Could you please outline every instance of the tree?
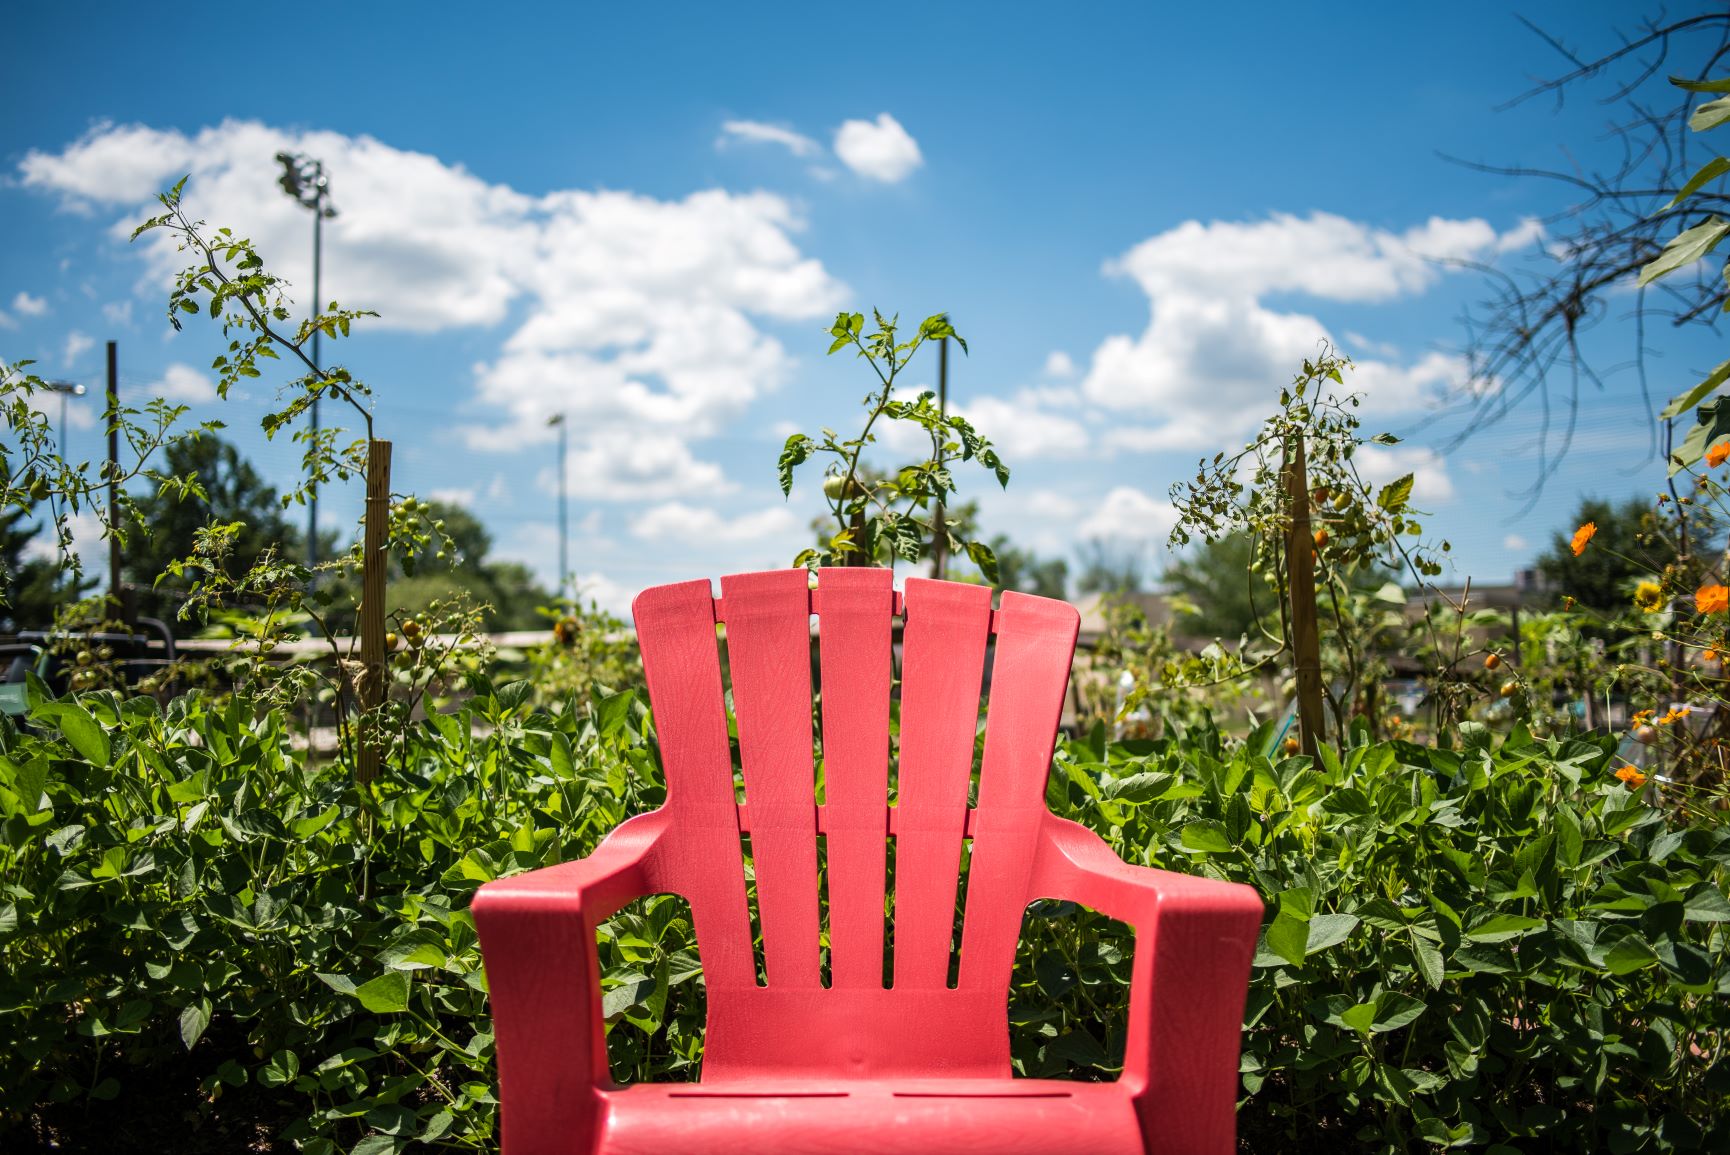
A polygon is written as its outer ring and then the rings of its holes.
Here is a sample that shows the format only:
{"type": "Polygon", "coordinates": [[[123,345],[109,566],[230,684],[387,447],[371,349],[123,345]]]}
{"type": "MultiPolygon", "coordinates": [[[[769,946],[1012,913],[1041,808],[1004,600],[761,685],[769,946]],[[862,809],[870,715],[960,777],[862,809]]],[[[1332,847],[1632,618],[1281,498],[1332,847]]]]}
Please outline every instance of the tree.
{"type": "Polygon", "coordinates": [[[1235,533],[1214,541],[1204,540],[1172,562],[1162,576],[1162,583],[1180,599],[1181,632],[1191,636],[1234,640],[1252,633],[1259,618],[1279,613],[1279,593],[1255,564],[1253,539],[1247,534],[1235,533]]]}
{"type": "MultiPolygon", "coordinates": [[[[1581,335],[1608,318],[1633,316],[1631,360],[1641,392],[1649,397],[1646,366],[1650,328],[1713,324],[1727,302],[1727,284],[1704,265],[1648,285],[1640,275],[1675,239],[1730,212],[1730,196],[1721,179],[1730,166],[1700,171],[1707,179],[1689,191],[1702,155],[1689,126],[1701,114],[1695,93],[1730,53],[1730,11],[1719,10],[1681,18],[1650,20],[1613,51],[1582,55],[1542,29],[1532,29],[1566,61],[1565,70],[1530,89],[1504,107],[1545,96],[1561,104],[1568,95],[1598,85],[1602,101],[1619,109],[1609,133],[1620,144],[1621,160],[1608,170],[1572,164],[1556,169],[1471,164],[1482,171],[1554,182],[1568,192],[1569,202],[1543,221],[1548,236],[1541,262],[1511,270],[1483,267],[1492,295],[1467,317],[1470,380],[1463,400],[1471,418],[1460,439],[1493,424],[1524,403],[1538,403],[1547,415],[1537,439],[1537,475],[1529,495],[1535,500],[1551,470],[1568,451],[1583,385],[1602,389],[1605,374],[1581,346],[1581,335]],[[1665,84],[1665,73],[1678,74],[1685,84],[1665,84]],[[1642,282],[1630,301],[1624,288],[1642,282]]],[[[1670,428],[1656,425],[1650,444],[1668,456],[1670,428]]]]}
{"type": "Polygon", "coordinates": [[[27,523],[28,514],[23,510],[15,508],[0,512],[0,567],[6,583],[6,602],[0,609],[0,625],[10,631],[53,626],[56,608],[79,597],[96,583],[90,578],[74,580],[70,569],[63,569],[51,558],[27,556],[31,542],[37,538],[42,528],[41,523],[27,523]]]}
{"type": "Polygon", "coordinates": [[[230,573],[245,573],[269,547],[293,557],[301,549],[300,537],[286,519],[277,490],[268,484],[232,444],[208,432],[171,443],[166,451],[163,472],[172,476],[196,476],[197,487],[181,495],[167,486],[135,496],[137,524],[127,536],[122,552],[123,578],[135,587],[138,612],[171,620],[177,614],[177,580],[163,576],[171,563],[193,554],[195,534],[212,523],[240,525],[226,563],[230,573]]]}
{"type": "Polygon", "coordinates": [[[1077,588],[1080,593],[1131,593],[1144,591],[1149,583],[1147,551],[1145,547],[1092,538],[1077,547],[1082,570],[1077,580],[1077,588]]]}
{"type": "Polygon", "coordinates": [[[472,601],[490,607],[485,616],[486,627],[496,630],[531,629],[542,624],[536,609],[552,601],[552,594],[540,585],[529,568],[518,562],[487,559],[492,546],[491,534],[469,510],[453,504],[434,500],[418,502],[436,532],[434,538],[399,568],[389,587],[390,610],[413,614],[422,613],[433,602],[465,593],[472,601]]]}
{"type": "Polygon", "coordinates": [[[1068,566],[1062,558],[1041,559],[1030,550],[1024,550],[1014,545],[1006,535],[998,534],[991,540],[990,545],[996,556],[998,565],[998,581],[994,584],[997,590],[1013,590],[1058,599],[1066,597],[1068,566]]]}

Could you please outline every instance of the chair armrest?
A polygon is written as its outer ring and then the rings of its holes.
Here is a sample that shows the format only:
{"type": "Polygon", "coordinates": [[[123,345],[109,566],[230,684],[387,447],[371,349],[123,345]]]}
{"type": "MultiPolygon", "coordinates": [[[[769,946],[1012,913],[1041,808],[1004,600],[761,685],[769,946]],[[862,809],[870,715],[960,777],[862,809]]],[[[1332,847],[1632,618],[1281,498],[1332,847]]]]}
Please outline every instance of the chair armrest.
{"type": "Polygon", "coordinates": [[[1241,1037],[1250,966],[1264,906],[1253,887],[1125,864],[1096,833],[1074,822],[1047,815],[1035,864],[1033,896],[1073,900],[1132,925],[1137,930],[1123,1083],[1129,1087],[1150,1151],[1227,1153],[1234,1151],[1241,1037]]]}
{"type": "Polygon", "coordinates": [[[487,976],[499,1072],[503,1141],[510,1155],[589,1151],[598,1121],[595,1088],[609,1083],[595,937],[597,924],[633,899],[656,891],[656,863],[668,820],[661,810],[623,822],[586,858],[496,880],[481,887],[470,904],[487,976]]]}

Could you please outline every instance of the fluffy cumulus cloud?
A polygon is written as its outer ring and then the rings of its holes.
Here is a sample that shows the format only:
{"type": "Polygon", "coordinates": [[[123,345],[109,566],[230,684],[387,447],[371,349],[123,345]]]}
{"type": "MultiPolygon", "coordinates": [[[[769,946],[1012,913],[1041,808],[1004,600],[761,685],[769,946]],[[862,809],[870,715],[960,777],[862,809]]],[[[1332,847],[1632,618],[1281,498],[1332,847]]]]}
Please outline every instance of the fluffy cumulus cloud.
{"type": "Polygon", "coordinates": [[[45,315],[48,311],[48,302],[43,298],[33,296],[26,291],[19,291],[12,301],[12,309],[23,316],[39,317],[45,315]]]}
{"type": "Polygon", "coordinates": [[[896,119],[886,112],[878,115],[875,121],[847,119],[835,133],[834,152],[853,172],[869,179],[895,184],[906,178],[923,163],[922,153],[916,141],[896,119]]]}
{"type": "Polygon", "coordinates": [[[675,501],[653,507],[635,519],[630,532],[637,537],[650,540],[699,542],[719,541],[732,542],[757,541],[790,533],[798,529],[798,520],[788,508],[779,506],[730,518],[712,509],[695,507],[675,501]]]}
{"type": "Polygon", "coordinates": [[[214,383],[207,375],[188,365],[176,361],[166,368],[160,380],[146,387],[147,394],[178,403],[195,404],[213,401],[217,399],[217,391],[214,383]]]}
{"type": "Polygon", "coordinates": [[[1172,503],[1157,499],[1134,487],[1119,486],[1110,490],[1080,524],[1079,535],[1083,538],[1096,538],[1112,541],[1127,541],[1145,544],[1163,544],[1178,518],[1172,503]]]}
{"type": "MultiPolygon", "coordinates": [[[[1145,240],[1106,265],[1107,273],[1132,279],[1149,297],[1150,321],[1142,333],[1109,335],[1096,349],[1081,387],[1089,400],[1109,410],[1146,417],[1153,425],[1114,427],[1106,441],[1125,449],[1198,451],[1221,447],[1241,434],[1267,410],[1278,390],[1331,333],[1316,316],[1288,304],[1268,305],[1273,295],[1310,297],[1319,301],[1372,304],[1421,293],[1442,277],[1453,261],[1490,259],[1541,235],[1526,221],[1501,235],[1486,221],[1433,218],[1397,234],[1324,212],[1302,217],[1280,214],[1255,222],[1188,222],[1145,240]]],[[[1410,412],[1464,379],[1464,363],[1439,353],[1411,362],[1366,357],[1348,386],[1365,394],[1372,413],[1410,412]]]]}
{"type": "MultiPolygon", "coordinates": [[[[645,499],[725,484],[718,467],[696,459],[689,443],[711,434],[788,376],[792,358],[762,323],[813,318],[837,308],[845,293],[819,262],[802,254],[795,240],[802,223],[786,200],[770,194],[709,190],[667,200],[625,192],[565,190],[531,197],[423,153],[399,150],[367,136],[286,130],[254,122],[232,121],[194,133],[102,124],[59,153],[30,152],[19,165],[22,184],[55,195],[77,212],[123,209],[113,227],[122,234],[160,188],[189,172],[188,204],[198,218],[240,222],[278,272],[299,287],[310,283],[306,212],[277,189],[277,152],[300,152],[324,160],[338,216],[327,223],[327,249],[342,255],[325,263],[324,297],[379,310],[378,327],[420,332],[511,323],[495,357],[474,366],[478,409],[501,416],[497,424],[468,431],[474,448],[511,451],[552,436],[545,419],[559,411],[571,416],[573,492],[609,500],[645,499]]],[[[183,259],[164,235],[144,245],[152,294],[183,259]]],[[[734,136],[763,140],[766,127],[734,128],[734,136]]]]}

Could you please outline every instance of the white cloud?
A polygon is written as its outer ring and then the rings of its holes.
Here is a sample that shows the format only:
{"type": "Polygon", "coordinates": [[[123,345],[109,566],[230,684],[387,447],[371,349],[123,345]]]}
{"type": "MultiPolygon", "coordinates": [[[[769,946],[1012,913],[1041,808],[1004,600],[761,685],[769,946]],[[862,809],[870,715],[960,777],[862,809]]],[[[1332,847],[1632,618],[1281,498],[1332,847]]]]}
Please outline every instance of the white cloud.
{"type": "MultiPolygon", "coordinates": [[[[1148,450],[1226,448],[1266,415],[1303,360],[1332,338],[1327,326],[1308,312],[1270,307],[1263,298],[1292,293],[1335,302],[1374,303],[1424,291],[1446,271],[1448,261],[1488,258],[1513,237],[1530,233],[1525,223],[1502,237],[1486,221],[1433,219],[1399,234],[1325,213],[1304,217],[1280,214],[1259,222],[1186,222],[1139,244],[1106,266],[1107,272],[1132,278],[1148,296],[1151,319],[1141,335],[1110,335],[1097,347],[1082,387],[1088,399],[1111,411],[1144,413],[1159,422],[1154,427],[1116,427],[1105,439],[1115,447],[1148,450]]],[[[1348,390],[1366,393],[1367,413],[1408,413],[1466,378],[1460,359],[1433,352],[1411,364],[1365,358],[1347,381],[1348,390]]]]}
{"type": "Polygon", "coordinates": [[[477,490],[473,487],[445,487],[430,489],[426,496],[430,500],[467,509],[473,507],[477,498],[477,490]]]}
{"type": "Polygon", "coordinates": [[[1043,375],[1049,378],[1060,379],[1068,379],[1076,374],[1077,368],[1073,360],[1067,352],[1059,350],[1049,353],[1043,367],[1043,375]]]}
{"type": "Polygon", "coordinates": [[[631,589],[599,572],[590,572],[575,575],[573,584],[578,598],[584,603],[593,602],[601,608],[628,622],[630,618],[630,604],[638,590],[631,589]]]}
{"type": "MultiPolygon", "coordinates": [[[[571,450],[567,460],[567,491],[571,497],[623,502],[663,500],[693,493],[720,493],[732,490],[719,464],[698,460],[682,440],[638,435],[633,438],[604,438],[571,450]]],[[[550,467],[539,474],[540,488],[549,493],[557,492],[557,472],[550,467]]]]}
{"type": "Polygon", "coordinates": [[[1409,473],[1414,477],[1412,502],[1420,508],[1431,508],[1451,500],[1455,491],[1443,458],[1432,449],[1413,446],[1386,448],[1371,445],[1359,448],[1352,458],[1361,476],[1372,485],[1384,485],[1409,473]]]}
{"type": "Polygon", "coordinates": [[[755,541],[797,530],[798,520],[785,506],[775,506],[758,512],[729,518],[711,509],[695,507],[675,501],[653,507],[637,517],[630,531],[635,537],[651,540],[670,540],[700,543],[755,541]]]}
{"type": "Polygon", "coordinates": [[[1504,537],[1502,544],[1504,549],[1515,552],[1523,552],[1529,549],[1529,543],[1526,538],[1516,533],[1510,533],[1504,537]]]}
{"type": "Polygon", "coordinates": [[[75,330],[67,334],[63,350],[63,357],[64,365],[69,369],[85,353],[94,347],[95,343],[94,339],[79,331],[75,330]]]}
{"type": "Polygon", "coordinates": [[[12,309],[23,316],[39,317],[45,315],[48,311],[48,303],[44,298],[34,297],[26,291],[19,291],[12,301],[12,309]]]}
{"type": "Polygon", "coordinates": [[[1068,520],[1077,516],[1082,508],[1078,502],[1067,496],[1045,489],[1034,490],[1026,505],[1027,512],[1036,517],[1068,520]]]}
{"type": "Polygon", "coordinates": [[[834,149],[837,155],[848,167],[861,176],[888,183],[895,183],[904,179],[924,162],[918,144],[896,119],[886,112],[879,114],[876,121],[848,120],[842,124],[835,136],[834,149]]]}
{"type": "Polygon", "coordinates": [[[724,147],[734,139],[755,143],[768,143],[785,147],[796,157],[806,157],[820,154],[823,150],[818,142],[785,126],[746,120],[729,120],[722,125],[723,134],[717,141],[717,147],[724,147]]]}
{"type": "Polygon", "coordinates": [[[169,364],[160,380],[146,387],[147,392],[152,396],[178,403],[194,404],[215,401],[218,395],[215,385],[207,376],[190,366],[177,362],[169,364]]]}
{"type": "Polygon", "coordinates": [[[129,300],[105,303],[103,309],[104,319],[112,326],[131,328],[133,323],[133,302],[129,300]]]}
{"type": "Polygon", "coordinates": [[[1127,486],[1119,486],[1112,489],[1079,527],[1079,536],[1083,538],[1100,538],[1108,541],[1125,540],[1149,543],[1163,543],[1177,520],[1177,513],[1171,503],[1153,498],[1141,490],[1127,486]]]}
{"type": "Polygon", "coordinates": [[[0,311],[0,329],[15,329],[17,325],[16,321],[3,311],[0,311]]]}
{"type": "MultiPolygon", "coordinates": [[[[465,430],[472,447],[510,453],[552,437],[544,422],[555,411],[571,415],[573,460],[595,467],[579,480],[587,491],[617,499],[655,498],[686,482],[713,488],[724,481],[717,466],[695,462],[684,442],[716,431],[789,377],[793,359],[760,322],[816,318],[840,305],[846,290],[793,240],[803,224],[786,200],[772,194],[704,190],[674,201],[616,191],[563,190],[531,197],[428,155],[393,148],[369,137],[286,130],[250,121],[228,121],[190,135],[138,126],[101,125],[59,153],[30,152],[19,167],[23,185],[59,196],[67,209],[121,208],[113,230],[122,235],[147,211],[152,194],[188,171],[187,205],[194,217],[232,226],[253,239],[273,270],[296,286],[302,311],[310,288],[309,215],[277,188],[277,151],[301,152],[325,161],[339,215],[326,223],[323,297],[381,313],[361,325],[421,332],[512,322],[498,356],[475,367],[477,401],[501,423],[465,430]],[[667,476],[623,475],[648,487],[640,493],[609,477],[624,439],[646,437],[673,471],[667,476]]],[[[186,258],[161,234],[140,244],[150,270],[145,289],[155,295],[186,258]]]]}
{"type": "Polygon", "coordinates": [[[979,433],[989,439],[1012,467],[1019,460],[1049,457],[1072,457],[1083,453],[1090,443],[1087,431],[1079,421],[1045,407],[1046,398],[1031,390],[1022,390],[1009,399],[987,396],[953,407],[955,412],[971,422],[979,433]]]}

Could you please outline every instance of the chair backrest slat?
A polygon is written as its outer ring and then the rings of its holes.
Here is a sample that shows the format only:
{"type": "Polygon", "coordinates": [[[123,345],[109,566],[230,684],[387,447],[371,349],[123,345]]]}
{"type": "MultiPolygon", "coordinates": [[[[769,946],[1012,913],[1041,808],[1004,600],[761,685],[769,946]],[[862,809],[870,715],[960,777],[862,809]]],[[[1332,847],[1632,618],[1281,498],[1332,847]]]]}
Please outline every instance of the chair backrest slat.
{"type": "Polygon", "coordinates": [[[652,704],[668,794],[666,807],[673,812],[679,831],[677,851],[660,864],[655,886],[683,894],[691,906],[707,986],[711,992],[755,986],[751,931],[739,839],[739,830],[710,583],[700,580],[656,587],[643,592],[633,603],[633,617],[652,704]]]}
{"type": "Polygon", "coordinates": [[[884,984],[886,845],[890,707],[893,676],[893,589],[891,572],[876,568],[824,568],[819,571],[820,686],[828,883],[831,984],[835,989],[881,988],[884,984]]]}
{"type": "Polygon", "coordinates": [[[728,656],[750,828],[767,986],[782,989],[820,989],[819,912],[810,669],[810,602],[807,571],[799,569],[730,576],[722,578],[728,656]]]}
{"type": "Polygon", "coordinates": [[[1023,915],[1028,892],[1038,828],[1046,811],[1045,790],[1079,626],[1079,613],[1067,603],[1005,591],[998,611],[995,653],[961,950],[959,986],[963,989],[1007,989],[1023,915]]]}
{"type": "Polygon", "coordinates": [[[905,585],[894,914],[894,988],[931,991],[947,987],[961,849],[967,815],[969,786],[991,612],[991,588],[909,578],[905,585]]]}

